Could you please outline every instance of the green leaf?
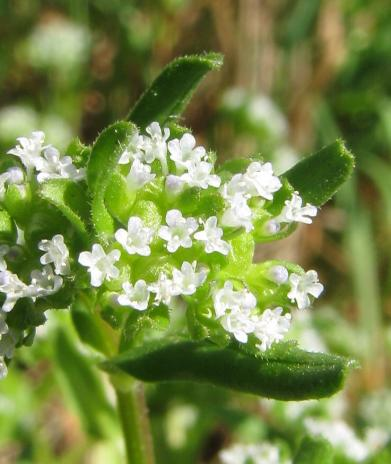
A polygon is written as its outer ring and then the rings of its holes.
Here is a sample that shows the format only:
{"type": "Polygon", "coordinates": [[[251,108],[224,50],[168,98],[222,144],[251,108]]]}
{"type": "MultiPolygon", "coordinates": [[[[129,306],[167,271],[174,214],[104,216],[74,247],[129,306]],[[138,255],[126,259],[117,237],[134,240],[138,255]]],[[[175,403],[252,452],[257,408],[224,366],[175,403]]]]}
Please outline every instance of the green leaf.
{"type": "Polygon", "coordinates": [[[211,70],[218,69],[222,66],[223,60],[222,55],[214,53],[209,53],[202,55],[193,55],[180,57],[168,64],[140,98],[131,111],[127,118],[143,129],[154,120],[162,124],[172,118],[178,117],[185,108],[197,86],[205,75],[211,70]]]}
{"type": "Polygon", "coordinates": [[[0,208],[0,243],[4,243],[13,244],[16,242],[16,228],[14,222],[8,212],[0,208]]]}
{"type": "Polygon", "coordinates": [[[341,140],[337,141],[323,148],[318,152],[302,160],[289,170],[283,175],[300,194],[304,201],[312,204],[316,206],[321,206],[333,196],[339,188],[350,176],[354,167],[354,157],[346,148],[344,144],[341,140]]]}
{"type": "Polygon", "coordinates": [[[85,218],[89,217],[88,203],[87,198],[83,184],[74,182],[66,179],[54,179],[46,182],[41,186],[39,193],[40,197],[58,209],[68,220],[74,227],[84,242],[88,243],[89,237],[85,218]]]}
{"type": "Polygon", "coordinates": [[[114,220],[107,210],[105,203],[105,199],[106,191],[111,180],[111,176],[115,170],[119,158],[126,146],[129,138],[135,130],[134,126],[127,122],[117,122],[107,128],[101,132],[93,146],[87,169],[87,179],[92,198],[92,218],[94,227],[99,237],[103,239],[108,235],[113,235],[115,229],[114,220]]]}
{"type": "Polygon", "coordinates": [[[93,369],[90,362],[79,352],[75,346],[75,341],[71,339],[65,330],[59,329],[55,339],[54,347],[59,369],[62,374],[68,389],[81,415],[81,418],[87,431],[98,438],[105,436],[106,423],[107,419],[113,415],[113,411],[105,395],[100,379],[97,374],[93,369]]]}
{"type": "Polygon", "coordinates": [[[177,342],[155,341],[126,352],[104,363],[102,367],[108,370],[118,368],[139,379],[152,382],[174,380],[204,382],[240,391],[282,400],[302,400],[330,396],[341,388],[351,361],[341,357],[325,354],[305,352],[289,344],[282,344],[265,353],[255,356],[231,347],[222,348],[207,341],[181,341],[177,342]]]}
{"type": "Polygon", "coordinates": [[[333,449],[328,441],[320,437],[305,436],[302,441],[299,449],[294,459],[293,464],[332,464],[333,460],[333,449]]]}

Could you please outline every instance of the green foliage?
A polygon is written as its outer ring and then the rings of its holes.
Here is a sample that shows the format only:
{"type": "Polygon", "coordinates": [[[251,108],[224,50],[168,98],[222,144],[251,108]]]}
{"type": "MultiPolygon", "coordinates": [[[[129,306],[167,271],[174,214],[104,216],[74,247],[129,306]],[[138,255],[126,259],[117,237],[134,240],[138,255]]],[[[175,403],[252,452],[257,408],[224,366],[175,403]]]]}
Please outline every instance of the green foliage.
{"type": "Polygon", "coordinates": [[[178,117],[184,109],[202,78],[211,70],[218,69],[222,66],[223,60],[222,55],[214,53],[209,53],[202,55],[186,56],[178,58],[170,63],[159,75],[152,84],[140,98],[129,114],[128,119],[133,122],[139,127],[144,128],[149,124],[154,121],[164,124],[174,118],[178,117]]]}
{"type": "Polygon", "coordinates": [[[316,353],[307,353],[295,347],[284,344],[257,356],[251,355],[234,347],[223,348],[207,342],[173,342],[165,341],[146,343],[139,348],[123,353],[103,364],[104,369],[119,368],[131,375],[145,381],[156,381],[183,380],[209,383],[240,391],[282,400],[301,400],[332,395],[341,388],[349,367],[352,365],[351,361],[341,357],[316,353]]]}
{"type": "Polygon", "coordinates": [[[302,442],[293,462],[293,464],[333,464],[333,453],[332,448],[329,442],[324,439],[320,438],[315,438],[308,436],[303,438],[302,442]]]}

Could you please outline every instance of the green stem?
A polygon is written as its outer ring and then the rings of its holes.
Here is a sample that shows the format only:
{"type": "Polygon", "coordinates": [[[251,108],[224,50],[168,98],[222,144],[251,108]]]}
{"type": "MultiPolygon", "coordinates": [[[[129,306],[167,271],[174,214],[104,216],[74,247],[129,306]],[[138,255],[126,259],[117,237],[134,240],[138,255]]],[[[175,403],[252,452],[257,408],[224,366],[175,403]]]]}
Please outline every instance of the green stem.
{"type": "Polygon", "coordinates": [[[119,385],[115,381],[115,387],[117,398],[117,403],[118,411],[125,443],[128,464],[154,464],[153,448],[147,409],[144,394],[144,388],[142,383],[133,379],[124,385],[119,385]]]}

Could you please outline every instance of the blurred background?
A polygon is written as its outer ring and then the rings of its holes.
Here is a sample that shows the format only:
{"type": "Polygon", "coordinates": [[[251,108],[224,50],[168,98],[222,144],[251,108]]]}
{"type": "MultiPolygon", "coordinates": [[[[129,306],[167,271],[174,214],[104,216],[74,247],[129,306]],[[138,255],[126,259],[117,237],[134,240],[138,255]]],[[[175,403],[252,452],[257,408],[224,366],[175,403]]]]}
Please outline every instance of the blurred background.
{"type": "MultiPolygon", "coordinates": [[[[158,463],[225,463],[218,453],[234,444],[271,443],[279,450],[281,463],[288,458],[306,430],[323,434],[336,446],[339,463],[366,462],[391,463],[391,452],[385,446],[391,437],[391,396],[389,376],[391,351],[391,31],[391,9],[387,0],[55,0],[0,0],[0,149],[3,153],[15,144],[15,138],[37,129],[46,131],[48,142],[64,150],[73,136],[79,135],[83,142],[92,142],[102,128],[127,114],[130,107],[163,66],[177,55],[219,50],[226,56],[223,71],[210,74],[201,86],[180,123],[192,128],[200,143],[216,150],[220,159],[260,153],[274,164],[279,174],[306,155],[341,136],[357,157],[356,174],[334,200],[323,208],[311,227],[300,228],[293,236],[275,245],[263,245],[257,251],[257,259],[278,258],[294,260],[307,269],[316,269],[327,290],[314,309],[296,315],[291,335],[305,348],[343,354],[359,359],[362,368],[353,374],[345,391],[330,400],[285,404],[198,385],[176,384],[153,386],[148,391],[158,463]]],[[[67,314],[53,314],[32,347],[20,349],[7,378],[0,382],[0,463],[95,463],[121,463],[121,436],[116,422],[111,391],[101,387],[95,371],[83,360],[67,314]],[[55,332],[58,326],[67,327],[67,336],[60,344],[55,332]]]]}

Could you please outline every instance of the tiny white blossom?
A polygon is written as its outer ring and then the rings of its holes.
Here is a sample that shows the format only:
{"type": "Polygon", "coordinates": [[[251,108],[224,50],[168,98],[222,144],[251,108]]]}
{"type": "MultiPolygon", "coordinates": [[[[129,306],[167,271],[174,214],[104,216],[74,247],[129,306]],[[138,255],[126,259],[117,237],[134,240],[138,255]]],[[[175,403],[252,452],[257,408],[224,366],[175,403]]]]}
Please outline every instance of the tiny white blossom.
{"type": "Polygon", "coordinates": [[[130,306],[135,309],[141,311],[146,310],[148,307],[150,292],[146,283],[144,280],[138,280],[134,286],[128,282],[123,283],[122,287],[125,293],[118,296],[118,304],[125,306],[130,306]]]}
{"type": "Polygon", "coordinates": [[[113,250],[107,254],[99,243],[92,246],[92,252],[85,251],[80,253],[78,261],[82,266],[88,267],[88,271],[90,274],[92,286],[97,287],[101,286],[104,280],[111,280],[119,277],[119,269],[114,266],[114,263],[120,259],[120,250],[113,250]]]}
{"type": "Polygon", "coordinates": [[[277,220],[273,219],[267,222],[264,227],[264,231],[269,235],[274,235],[278,233],[279,232],[281,228],[280,224],[277,220]]]}
{"type": "Polygon", "coordinates": [[[166,274],[162,273],[159,276],[158,281],[153,283],[148,286],[149,291],[155,294],[155,304],[157,305],[162,302],[167,305],[169,305],[173,296],[177,296],[179,294],[179,290],[172,280],[168,278],[166,274]]]}
{"type": "Polygon", "coordinates": [[[218,188],[221,183],[221,178],[217,175],[211,174],[213,167],[212,163],[209,163],[205,161],[202,161],[197,163],[193,162],[189,162],[187,165],[188,172],[181,176],[184,181],[191,187],[198,187],[203,189],[207,189],[210,186],[218,188]]]}
{"type": "Polygon", "coordinates": [[[174,195],[178,195],[183,189],[185,185],[186,184],[184,179],[180,176],[172,175],[171,174],[166,177],[166,181],[165,186],[168,193],[174,195]]]}
{"type": "Polygon", "coordinates": [[[280,306],[272,310],[267,308],[260,316],[253,316],[254,329],[254,333],[261,343],[261,344],[256,345],[261,351],[265,351],[271,347],[273,343],[280,341],[284,338],[284,336],[290,327],[291,317],[291,313],[282,314],[283,310],[280,306]]]}
{"type": "Polygon", "coordinates": [[[229,207],[225,210],[221,219],[221,224],[228,227],[245,227],[246,232],[250,232],[253,228],[252,219],[252,213],[251,208],[247,205],[247,200],[242,194],[238,193],[233,198],[230,202],[229,207]]]}
{"type": "Polygon", "coordinates": [[[16,147],[8,151],[8,155],[9,154],[19,157],[24,166],[30,171],[36,166],[36,162],[40,159],[42,150],[43,150],[44,146],[43,147],[45,136],[44,132],[39,131],[35,131],[31,134],[30,138],[26,137],[20,137],[16,140],[20,143],[16,147]]]}
{"type": "Polygon", "coordinates": [[[135,159],[132,164],[131,168],[127,177],[127,181],[128,187],[132,190],[137,190],[143,187],[147,183],[151,181],[156,177],[155,174],[151,173],[151,166],[144,164],[139,160],[135,159]]]}
{"type": "Polygon", "coordinates": [[[61,156],[60,152],[55,147],[49,146],[44,149],[42,156],[36,160],[35,166],[38,172],[37,178],[38,182],[42,183],[50,179],[67,178],[75,181],[79,181],[85,178],[85,168],[77,169],[73,164],[71,156],[61,156]]]}
{"type": "Polygon", "coordinates": [[[142,256],[149,256],[151,252],[149,245],[151,243],[153,235],[153,230],[147,227],[145,227],[143,221],[137,216],[129,217],[128,224],[128,230],[120,229],[115,232],[115,238],[129,254],[138,254],[142,256]]]}
{"type": "Polygon", "coordinates": [[[281,265],[275,265],[270,268],[268,272],[268,276],[271,280],[280,285],[285,283],[288,281],[289,275],[288,271],[286,267],[281,265]]]}
{"type": "Polygon", "coordinates": [[[231,281],[225,281],[224,287],[214,292],[213,299],[216,318],[219,318],[225,314],[229,310],[242,313],[248,316],[252,310],[256,307],[257,302],[254,295],[246,289],[239,291],[233,290],[233,285],[231,281]]]}
{"type": "Polygon", "coordinates": [[[179,247],[190,248],[192,245],[191,235],[197,230],[198,226],[197,222],[193,217],[184,218],[179,210],[174,209],[167,212],[166,219],[167,226],[161,226],[158,233],[159,237],[166,241],[167,241],[167,250],[171,253],[175,252],[179,247]]]}
{"type": "Polygon", "coordinates": [[[174,284],[179,290],[180,294],[186,295],[190,295],[196,292],[197,288],[203,284],[205,280],[207,275],[207,269],[202,269],[198,272],[196,272],[196,260],[192,264],[188,262],[182,262],[181,270],[175,269],[173,271],[173,279],[174,284]]]}
{"type": "Polygon", "coordinates": [[[254,325],[251,319],[248,314],[238,311],[232,311],[225,314],[221,319],[221,323],[223,327],[227,332],[232,333],[237,340],[242,343],[247,343],[248,339],[248,334],[254,332],[254,325]]]}
{"type": "Polygon", "coordinates": [[[285,201],[285,204],[282,211],[277,219],[278,221],[283,223],[298,222],[309,224],[311,224],[312,220],[311,218],[316,216],[317,212],[317,208],[314,206],[308,203],[304,206],[302,206],[302,199],[299,195],[298,192],[294,192],[290,200],[285,201]]]}
{"type": "Polygon", "coordinates": [[[18,299],[25,297],[28,287],[19,279],[17,275],[6,270],[0,272],[0,292],[5,293],[6,298],[1,309],[2,311],[7,312],[11,311],[15,305],[18,299]]]}
{"type": "Polygon", "coordinates": [[[180,140],[176,139],[171,140],[168,144],[168,149],[170,153],[170,158],[175,162],[176,168],[180,171],[184,169],[188,166],[189,162],[198,164],[201,160],[205,158],[206,154],[205,148],[201,146],[196,147],[196,141],[194,137],[189,133],[185,133],[180,140]]]}
{"type": "Polygon", "coordinates": [[[303,275],[299,275],[294,273],[289,276],[289,281],[291,289],[287,296],[293,304],[296,300],[296,303],[299,309],[304,309],[310,306],[311,301],[308,295],[312,295],[313,297],[318,298],[324,289],[323,285],[319,282],[317,273],[313,270],[310,270],[303,275]]]}
{"type": "Polygon", "coordinates": [[[57,234],[50,240],[45,239],[40,241],[38,245],[39,250],[46,252],[40,259],[41,264],[45,265],[53,263],[56,274],[65,275],[70,274],[69,251],[66,245],[65,246],[64,238],[61,234],[57,234]]]}
{"type": "Polygon", "coordinates": [[[231,178],[229,182],[223,184],[220,189],[220,192],[223,198],[229,202],[234,201],[235,196],[239,195],[248,198],[248,191],[245,180],[243,174],[238,173],[231,178]]]}
{"type": "Polygon", "coordinates": [[[56,293],[61,287],[63,283],[63,279],[59,276],[54,274],[52,267],[50,265],[46,265],[40,270],[33,270],[31,273],[31,282],[29,286],[27,291],[28,295],[33,299],[50,295],[56,293]]]}
{"type": "Polygon", "coordinates": [[[5,172],[0,175],[0,200],[3,200],[6,192],[6,185],[17,185],[19,189],[25,190],[23,184],[24,179],[24,175],[22,169],[15,167],[11,167],[5,172]]]}
{"type": "Polygon", "coordinates": [[[167,175],[168,171],[167,164],[167,144],[166,142],[170,134],[170,130],[167,128],[163,128],[163,134],[160,125],[156,122],[152,122],[146,129],[146,131],[150,137],[145,137],[144,142],[145,160],[150,164],[154,159],[158,159],[161,163],[163,174],[167,175]]]}
{"type": "Polygon", "coordinates": [[[131,161],[136,159],[143,160],[144,155],[143,151],[144,147],[144,138],[136,131],[132,136],[129,141],[125,149],[122,153],[118,161],[118,164],[127,164],[131,161]]]}
{"type": "Polygon", "coordinates": [[[275,446],[268,443],[264,443],[260,444],[235,444],[223,450],[218,454],[222,464],[246,464],[250,462],[253,464],[289,464],[292,462],[287,460],[282,461],[279,449],[275,446]]]}
{"type": "Polygon", "coordinates": [[[222,240],[223,232],[221,228],[217,227],[217,216],[212,216],[207,219],[203,224],[204,230],[195,233],[194,237],[196,240],[205,242],[205,249],[206,253],[217,252],[227,256],[231,248],[228,242],[222,240]]]}
{"type": "Polygon", "coordinates": [[[252,162],[248,167],[243,177],[249,195],[254,196],[259,196],[268,200],[273,200],[273,194],[280,189],[282,185],[278,177],[273,174],[273,169],[271,163],[268,162],[263,164],[259,162],[252,162]]]}

